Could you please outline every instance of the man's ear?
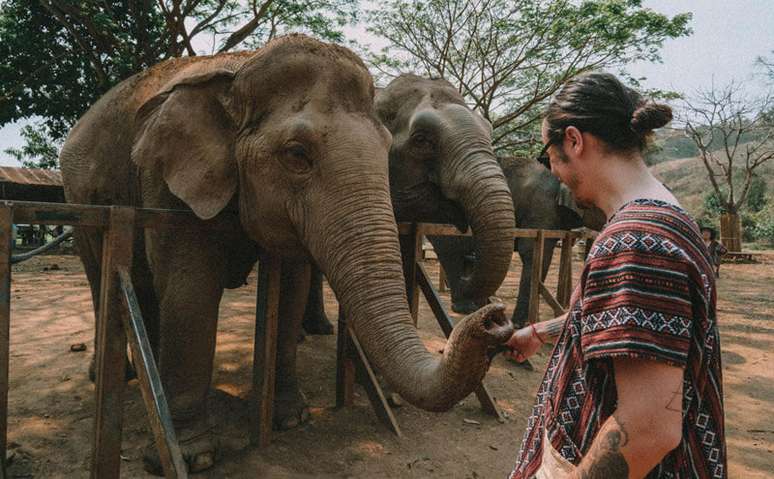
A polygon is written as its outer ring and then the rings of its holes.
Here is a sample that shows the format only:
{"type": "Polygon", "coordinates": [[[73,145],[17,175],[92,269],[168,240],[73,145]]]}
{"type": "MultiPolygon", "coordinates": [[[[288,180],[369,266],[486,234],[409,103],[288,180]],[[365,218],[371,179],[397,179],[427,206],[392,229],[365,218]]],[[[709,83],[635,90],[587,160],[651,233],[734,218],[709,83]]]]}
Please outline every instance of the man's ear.
{"type": "Polygon", "coordinates": [[[577,128],[573,126],[568,126],[564,132],[564,151],[569,153],[570,151],[576,157],[582,154],[586,145],[584,139],[582,132],[577,128]]]}

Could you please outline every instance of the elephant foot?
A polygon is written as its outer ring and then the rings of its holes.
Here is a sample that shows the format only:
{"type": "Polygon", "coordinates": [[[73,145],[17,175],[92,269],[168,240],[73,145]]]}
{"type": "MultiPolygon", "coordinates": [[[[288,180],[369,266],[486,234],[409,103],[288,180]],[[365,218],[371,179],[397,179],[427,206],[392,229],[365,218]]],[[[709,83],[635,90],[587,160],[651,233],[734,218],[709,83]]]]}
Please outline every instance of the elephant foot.
{"type": "Polygon", "coordinates": [[[459,301],[453,301],[451,308],[453,312],[460,314],[471,314],[481,308],[475,301],[469,300],[461,300],[459,301]]]}
{"type": "MultiPolygon", "coordinates": [[[[137,373],[131,361],[127,357],[126,361],[125,374],[125,381],[128,382],[132,380],[137,378],[137,373]]],[[[96,382],[96,360],[93,354],[88,369],[88,376],[91,382],[94,383],[96,382]]]]}
{"type": "Polygon", "coordinates": [[[297,389],[289,391],[277,391],[274,404],[274,416],[273,421],[275,430],[287,430],[295,428],[307,422],[310,418],[310,414],[306,399],[302,392],[297,389]]]}
{"type": "Polygon", "coordinates": [[[334,331],[333,325],[332,324],[324,313],[313,314],[305,315],[302,324],[302,326],[305,332],[310,335],[332,335],[334,331]]]}
{"type": "MultiPolygon", "coordinates": [[[[187,426],[176,426],[177,437],[181,452],[189,473],[197,473],[213,467],[218,458],[218,444],[205,418],[187,426]]],[[[155,475],[163,476],[163,468],[155,441],[151,441],[145,448],[143,455],[143,466],[146,471],[155,475]]]]}

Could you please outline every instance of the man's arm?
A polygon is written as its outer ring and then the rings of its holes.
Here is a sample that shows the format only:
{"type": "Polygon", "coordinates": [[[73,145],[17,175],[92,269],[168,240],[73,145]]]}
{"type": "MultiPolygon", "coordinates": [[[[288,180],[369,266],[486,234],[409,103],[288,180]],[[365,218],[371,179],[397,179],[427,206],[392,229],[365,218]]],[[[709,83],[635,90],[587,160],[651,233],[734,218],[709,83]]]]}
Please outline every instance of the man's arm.
{"type": "Polygon", "coordinates": [[[506,344],[512,350],[503,354],[519,362],[523,362],[535,353],[544,344],[555,341],[563,329],[566,321],[567,313],[551,320],[540,322],[520,329],[514,332],[512,336],[506,344]]]}
{"type": "Polygon", "coordinates": [[[618,402],[616,411],[607,419],[594,439],[589,450],[570,479],[641,479],[649,472],[671,451],[679,445],[682,435],[683,369],[656,361],[641,359],[620,358],[613,360],[618,402]]]}

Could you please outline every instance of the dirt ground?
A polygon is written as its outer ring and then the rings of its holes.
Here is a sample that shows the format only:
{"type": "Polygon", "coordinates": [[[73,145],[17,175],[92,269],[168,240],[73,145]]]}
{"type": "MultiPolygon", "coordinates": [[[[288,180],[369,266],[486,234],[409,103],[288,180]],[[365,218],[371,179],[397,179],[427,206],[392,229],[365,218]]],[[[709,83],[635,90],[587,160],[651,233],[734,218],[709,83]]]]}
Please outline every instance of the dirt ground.
{"type": "MultiPolygon", "coordinates": [[[[214,469],[194,477],[221,478],[326,478],[503,478],[511,470],[549,350],[545,348],[534,360],[536,371],[527,371],[497,357],[485,381],[508,418],[503,424],[484,414],[473,395],[445,414],[428,413],[407,405],[395,410],[404,435],[400,441],[376,420],[363,390],[358,387],[355,407],[335,410],[335,336],[310,337],[299,346],[299,365],[302,385],[312,409],[312,421],[295,430],[275,434],[272,445],[260,451],[247,445],[246,402],[251,368],[255,282],[254,275],[247,286],[227,293],[222,304],[212,392],[210,399],[214,427],[223,445],[223,458],[214,469]]],[[[92,351],[93,317],[87,283],[78,259],[71,256],[43,256],[13,267],[9,417],[10,478],[88,478],[95,390],[85,374],[92,351]],[[86,352],[70,352],[71,344],[87,343],[86,352]]],[[[759,264],[723,265],[719,288],[719,312],[723,349],[726,417],[730,478],[767,478],[774,473],[774,426],[771,413],[774,401],[774,253],[769,252],[759,264]]],[[[141,449],[150,433],[137,384],[129,385],[125,410],[122,477],[150,477],[142,471],[141,449]]],[[[426,303],[420,305],[420,334],[432,352],[440,349],[444,340],[426,303]]],[[[511,274],[497,294],[513,306],[520,265],[515,256],[511,274]]],[[[337,310],[334,296],[326,286],[327,309],[332,318],[337,310]]],[[[437,262],[425,263],[433,279],[437,281],[437,262]]],[[[557,267],[553,268],[547,284],[555,284],[557,267]]],[[[543,320],[550,318],[550,308],[541,306],[543,320]]],[[[581,262],[574,263],[576,278],[581,262]]]]}

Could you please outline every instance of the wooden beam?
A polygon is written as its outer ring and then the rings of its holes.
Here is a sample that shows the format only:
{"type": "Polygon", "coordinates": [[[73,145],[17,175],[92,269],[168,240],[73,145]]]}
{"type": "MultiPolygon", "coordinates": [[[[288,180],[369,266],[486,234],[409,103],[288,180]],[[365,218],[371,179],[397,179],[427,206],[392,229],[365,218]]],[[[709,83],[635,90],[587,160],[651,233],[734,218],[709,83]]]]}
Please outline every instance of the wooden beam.
{"type": "Polygon", "coordinates": [[[410,312],[415,326],[417,325],[418,319],[419,293],[416,283],[416,269],[418,260],[421,256],[422,236],[416,224],[412,224],[412,231],[408,234],[400,237],[401,254],[407,298],[410,312]]]}
{"type": "MultiPolygon", "coordinates": [[[[25,224],[59,225],[106,227],[109,221],[110,206],[57,203],[29,202],[18,201],[2,201],[0,203],[13,207],[15,222],[25,224]]],[[[234,231],[240,228],[239,218],[237,212],[225,212],[220,214],[217,220],[202,221],[192,211],[146,208],[135,208],[135,225],[139,228],[147,228],[168,227],[172,225],[183,228],[196,228],[221,231],[234,231]]]]}
{"type": "Polygon", "coordinates": [[[274,255],[267,255],[260,258],[259,266],[256,313],[255,341],[253,363],[253,381],[252,390],[249,397],[249,430],[251,443],[259,447],[264,447],[269,444],[273,422],[273,406],[275,389],[276,353],[278,330],[278,316],[281,275],[281,259],[274,255]]]}
{"type": "Polygon", "coordinates": [[[528,322],[531,324],[537,321],[539,317],[539,297],[540,287],[542,283],[542,270],[544,246],[544,239],[543,230],[538,230],[535,240],[535,244],[533,250],[533,256],[530,283],[529,307],[528,312],[528,322]]]}
{"type": "Polygon", "coordinates": [[[183,479],[188,477],[187,470],[176,436],[171,414],[164,392],[159,372],[153,354],[141,312],[140,307],[128,269],[119,266],[118,272],[120,280],[123,302],[127,314],[122,315],[125,332],[128,338],[133,360],[136,367],[142,395],[165,477],[173,479],[183,479]]]}
{"type": "MultiPolygon", "coordinates": [[[[425,236],[472,236],[471,231],[461,232],[453,225],[430,223],[422,223],[418,224],[418,232],[425,236]]],[[[575,238],[583,237],[582,233],[577,231],[557,230],[542,230],[545,239],[562,239],[568,234],[575,238]]],[[[521,228],[512,230],[512,236],[515,238],[536,238],[539,229],[529,229],[521,228]]],[[[399,228],[399,235],[408,235],[412,234],[412,228],[411,223],[400,223],[399,228]]]]}
{"type": "Polygon", "coordinates": [[[14,218],[16,223],[27,224],[36,224],[77,225],[103,227],[109,225],[110,207],[106,206],[81,205],[54,203],[29,202],[3,201],[2,203],[14,209],[14,218]]]}
{"type": "MultiPolygon", "coordinates": [[[[444,334],[448,338],[453,330],[454,324],[451,318],[443,307],[440,297],[435,290],[423,265],[417,264],[417,282],[420,287],[444,334]]],[[[486,387],[483,382],[475,389],[475,393],[484,411],[488,414],[497,417],[499,421],[504,419],[496,405],[495,401],[486,387]]]]}
{"type": "Polygon", "coordinates": [[[337,327],[337,363],[336,386],[336,408],[353,406],[354,398],[355,364],[353,360],[346,319],[344,314],[343,307],[340,306],[337,327]]]}
{"type": "Polygon", "coordinates": [[[446,292],[448,286],[447,283],[447,276],[445,270],[441,264],[439,259],[439,288],[438,288],[440,292],[446,292]]]}
{"type": "Polygon", "coordinates": [[[540,293],[549,306],[551,307],[555,317],[564,314],[566,311],[561,305],[554,297],[548,289],[543,282],[540,282],[540,293]]]}
{"type": "Polygon", "coordinates": [[[351,350],[355,357],[363,379],[361,383],[368,394],[371,405],[380,421],[399,437],[402,437],[402,433],[398,423],[386,398],[367,357],[352,329],[348,327],[348,334],[351,346],[351,350]]]}
{"type": "Polygon", "coordinates": [[[574,243],[574,239],[568,234],[562,241],[562,246],[560,256],[560,264],[558,278],[557,295],[556,300],[565,310],[568,306],[572,289],[572,250],[574,243]]]}
{"type": "Polygon", "coordinates": [[[7,445],[8,398],[9,386],[10,333],[10,299],[11,265],[10,259],[12,246],[11,242],[12,238],[13,211],[8,205],[0,205],[0,479],[6,479],[6,466],[5,462],[7,445]]]}
{"type": "Polygon", "coordinates": [[[121,302],[121,294],[117,270],[121,267],[131,269],[134,232],[135,209],[124,207],[110,207],[108,227],[104,234],[99,311],[96,329],[97,333],[96,360],[96,411],[90,472],[93,479],[103,479],[118,478],[120,473],[120,457],[122,437],[123,395],[125,386],[126,362],[126,337],[121,316],[124,312],[121,302]]]}

